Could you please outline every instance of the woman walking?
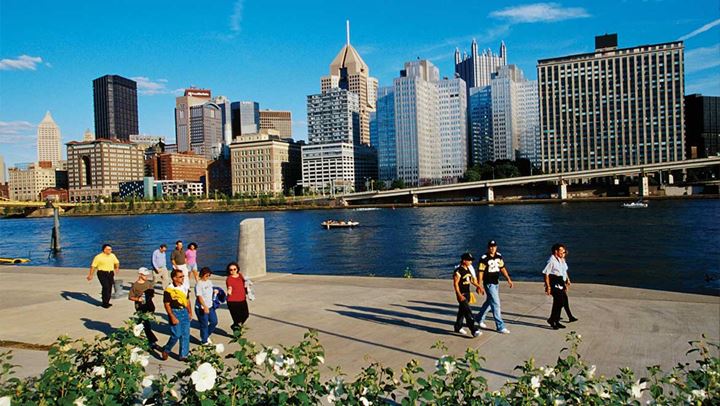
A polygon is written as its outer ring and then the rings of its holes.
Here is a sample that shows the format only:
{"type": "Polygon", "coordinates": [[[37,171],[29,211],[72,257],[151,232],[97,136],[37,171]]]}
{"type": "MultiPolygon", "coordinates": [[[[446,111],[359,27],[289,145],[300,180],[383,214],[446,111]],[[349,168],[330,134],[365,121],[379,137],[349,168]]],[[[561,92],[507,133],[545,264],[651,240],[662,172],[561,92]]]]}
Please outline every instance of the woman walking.
{"type": "Polygon", "coordinates": [[[200,325],[201,344],[213,344],[209,337],[213,334],[218,323],[218,321],[213,301],[214,295],[219,291],[213,285],[209,278],[212,274],[211,270],[207,267],[203,267],[200,271],[200,279],[196,284],[195,288],[196,300],[196,313],[198,321],[200,325]]]}
{"type": "Polygon", "coordinates": [[[553,303],[550,317],[547,321],[553,329],[566,328],[560,322],[561,309],[564,308],[569,318],[569,322],[573,322],[579,320],[571,314],[568,300],[567,291],[571,283],[567,272],[568,268],[565,258],[567,252],[566,247],[562,244],[558,243],[552,246],[552,254],[548,260],[547,264],[543,271],[545,282],[545,289],[546,295],[553,295],[553,303]]]}
{"type": "Polygon", "coordinates": [[[198,246],[195,242],[191,242],[188,246],[188,248],[185,253],[186,263],[189,273],[192,274],[194,280],[197,285],[199,279],[198,275],[197,254],[197,250],[198,246]]]}
{"type": "Polygon", "coordinates": [[[242,274],[240,273],[238,264],[235,262],[231,262],[227,265],[226,270],[229,275],[226,280],[227,294],[227,303],[233,322],[231,327],[235,332],[247,320],[249,313],[246,297],[246,291],[245,280],[242,274]]]}

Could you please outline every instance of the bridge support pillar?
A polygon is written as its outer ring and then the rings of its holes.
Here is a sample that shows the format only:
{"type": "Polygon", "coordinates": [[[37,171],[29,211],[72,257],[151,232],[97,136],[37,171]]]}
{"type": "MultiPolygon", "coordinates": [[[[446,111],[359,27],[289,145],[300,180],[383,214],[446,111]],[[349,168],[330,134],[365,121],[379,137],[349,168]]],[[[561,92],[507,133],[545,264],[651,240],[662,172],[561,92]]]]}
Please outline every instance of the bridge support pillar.
{"type": "Polygon", "coordinates": [[[419,203],[418,195],[414,194],[410,194],[411,199],[411,203],[413,206],[417,206],[419,203]]]}
{"type": "Polygon", "coordinates": [[[567,189],[567,184],[561,181],[559,185],[558,186],[558,198],[562,200],[564,200],[568,198],[567,189]]]}
{"type": "Polygon", "coordinates": [[[639,196],[641,197],[645,197],[649,195],[649,188],[648,177],[644,174],[640,176],[639,181],[639,196]]]}
{"type": "Polygon", "coordinates": [[[486,190],[486,200],[489,202],[491,202],[495,200],[494,197],[494,192],[493,187],[487,187],[486,190]]]}
{"type": "Polygon", "coordinates": [[[668,173],[668,179],[667,183],[670,185],[673,185],[674,183],[674,175],[673,177],[672,173],[668,173]]]}

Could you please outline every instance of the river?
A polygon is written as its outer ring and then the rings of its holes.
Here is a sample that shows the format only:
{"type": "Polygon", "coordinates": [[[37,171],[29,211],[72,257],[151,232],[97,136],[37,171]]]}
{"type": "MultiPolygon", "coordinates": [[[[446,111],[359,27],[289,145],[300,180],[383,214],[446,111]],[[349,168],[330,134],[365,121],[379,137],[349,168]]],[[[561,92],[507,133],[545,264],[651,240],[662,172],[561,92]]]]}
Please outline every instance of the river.
{"type": "Polygon", "coordinates": [[[540,204],[355,210],[351,209],[86,217],[61,217],[62,254],[52,259],[48,254],[52,219],[0,219],[0,257],[28,257],[35,266],[87,267],[103,243],[111,243],[124,269],[150,265],[151,252],[163,241],[171,249],[177,239],[198,244],[198,264],[220,272],[235,255],[240,220],[262,216],[265,220],[268,271],[308,274],[402,276],[408,268],[414,277],[449,278],[460,255],[467,250],[478,256],[484,252],[488,239],[496,239],[513,279],[541,281],[540,275],[554,242],[564,242],[568,248],[569,272],[573,281],[711,294],[718,294],[720,285],[720,200],[666,200],[650,202],[648,209],[623,209],[617,202],[582,202],[563,204],[540,204]],[[354,219],[362,225],[354,229],[322,229],[319,223],[331,219],[354,219]]]}

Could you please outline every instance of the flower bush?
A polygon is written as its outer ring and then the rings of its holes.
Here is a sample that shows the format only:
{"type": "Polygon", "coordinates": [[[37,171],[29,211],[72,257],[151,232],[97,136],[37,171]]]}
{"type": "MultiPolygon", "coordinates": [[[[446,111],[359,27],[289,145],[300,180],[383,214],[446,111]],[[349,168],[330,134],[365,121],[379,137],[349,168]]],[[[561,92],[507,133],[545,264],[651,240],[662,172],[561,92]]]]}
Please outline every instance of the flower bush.
{"type": "MultiPolygon", "coordinates": [[[[347,379],[340,369],[325,366],[325,355],[316,332],[310,330],[296,346],[266,347],[247,341],[241,328],[232,340],[235,351],[226,355],[223,344],[197,346],[190,354],[185,368],[171,375],[160,372],[157,376],[146,373],[149,358],[148,345],[139,324],[145,316],[136,316],[112,334],[90,343],[61,336],[49,350],[49,366],[40,376],[24,379],[15,378],[11,352],[0,352],[0,405],[170,405],[174,404],[209,405],[297,405],[304,404],[376,405],[389,404],[414,405],[603,405],[608,404],[711,405],[720,404],[720,361],[717,344],[702,340],[690,342],[691,348],[688,353],[698,355],[695,363],[680,364],[664,373],[659,366],[649,366],[642,377],[629,369],[621,369],[615,376],[607,377],[596,374],[596,367],[584,361],[578,351],[582,337],[574,332],[567,334],[568,347],[563,349],[555,365],[537,366],[532,358],[517,368],[521,372],[516,380],[508,382],[497,391],[489,391],[481,370],[484,360],[476,349],[467,349],[462,356],[440,355],[432,371],[426,371],[417,360],[412,360],[398,372],[374,362],[367,366],[353,379],[347,379]],[[330,372],[324,379],[320,372],[324,367],[330,372]]],[[[442,355],[448,350],[441,341],[432,346],[442,355]]]]}

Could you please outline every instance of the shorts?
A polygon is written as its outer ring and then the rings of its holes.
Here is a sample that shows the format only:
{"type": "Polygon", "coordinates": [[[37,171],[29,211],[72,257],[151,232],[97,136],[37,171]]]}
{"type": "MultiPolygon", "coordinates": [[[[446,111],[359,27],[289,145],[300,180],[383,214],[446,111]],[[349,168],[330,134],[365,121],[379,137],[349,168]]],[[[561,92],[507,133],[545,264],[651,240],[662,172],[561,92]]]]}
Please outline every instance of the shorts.
{"type": "Polygon", "coordinates": [[[187,264],[187,267],[190,272],[196,272],[198,271],[198,267],[196,263],[194,264],[187,264]]]}

